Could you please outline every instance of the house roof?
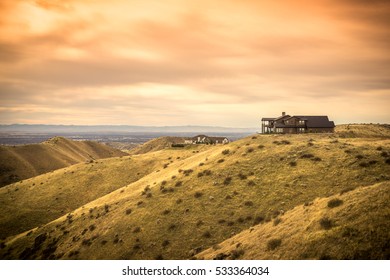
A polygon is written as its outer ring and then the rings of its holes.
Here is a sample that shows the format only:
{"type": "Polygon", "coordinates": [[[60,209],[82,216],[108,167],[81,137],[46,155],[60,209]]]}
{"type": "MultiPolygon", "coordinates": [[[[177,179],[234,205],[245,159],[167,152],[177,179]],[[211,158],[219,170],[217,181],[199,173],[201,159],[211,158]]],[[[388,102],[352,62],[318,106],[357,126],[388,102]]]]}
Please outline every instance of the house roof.
{"type": "Polygon", "coordinates": [[[276,119],[274,118],[263,118],[260,120],[265,121],[272,121],[276,119]]]}
{"type": "Polygon", "coordinates": [[[306,126],[309,128],[331,128],[335,127],[335,125],[333,121],[329,121],[328,116],[292,116],[301,119],[306,120],[306,126]]]}

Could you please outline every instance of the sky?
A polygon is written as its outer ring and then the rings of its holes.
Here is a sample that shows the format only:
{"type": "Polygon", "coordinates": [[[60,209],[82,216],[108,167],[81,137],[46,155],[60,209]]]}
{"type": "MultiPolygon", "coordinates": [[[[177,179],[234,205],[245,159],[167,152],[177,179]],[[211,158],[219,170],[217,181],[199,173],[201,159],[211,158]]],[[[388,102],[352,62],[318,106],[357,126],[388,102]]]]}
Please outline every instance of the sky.
{"type": "Polygon", "coordinates": [[[277,117],[284,111],[291,115],[326,115],[337,124],[346,123],[390,123],[390,0],[275,0],[271,1],[255,0],[167,0],[161,1],[141,0],[0,0],[0,123],[100,125],[203,125],[233,127],[258,127],[262,117],[277,117]]]}

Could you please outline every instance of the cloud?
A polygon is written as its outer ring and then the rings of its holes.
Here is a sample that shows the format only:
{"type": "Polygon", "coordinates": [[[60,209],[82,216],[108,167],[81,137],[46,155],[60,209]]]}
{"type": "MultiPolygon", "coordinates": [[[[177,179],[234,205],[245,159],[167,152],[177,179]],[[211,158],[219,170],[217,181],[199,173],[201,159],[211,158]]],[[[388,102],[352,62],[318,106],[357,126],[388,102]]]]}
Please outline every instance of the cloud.
{"type": "Polygon", "coordinates": [[[226,122],[241,126],[256,125],[259,114],[274,114],[286,109],[301,114],[312,111],[329,112],[342,119],[351,101],[366,118],[369,112],[375,112],[371,119],[390,120],[382,104],[389,104],[390,72],[388,1],[369,2],[344,0],[298,1],[186,1],[185,5],[180,1],[170,0],[166,2],[144,1],[91,1],[87,0],[55,1],[38,0],[34,1],[1,1],[0,7],[8,12],[0,16],[0,91],[2,122],[15,122],[28,119],[35,122],[68,122],[160,124],[224,124],[226,122]]]}

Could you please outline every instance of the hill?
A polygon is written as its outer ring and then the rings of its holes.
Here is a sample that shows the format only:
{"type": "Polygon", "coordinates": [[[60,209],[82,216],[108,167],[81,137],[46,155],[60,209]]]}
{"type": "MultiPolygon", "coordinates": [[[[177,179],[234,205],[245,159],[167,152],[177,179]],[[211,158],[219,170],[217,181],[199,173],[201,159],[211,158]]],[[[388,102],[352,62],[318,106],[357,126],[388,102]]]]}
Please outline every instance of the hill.
{"type": "Polygon", "coordinates": [[[326,198],[316,199],[312,202],[304,205],[300,205],[269,222],[252,227],[197,255],[198,259],[390,259],[390,251],[389,218],[390,207],[388,203],[390,199],[390,181],[356,189],[352,191],[331,196],[326,198]]]}
{"type": "Polygon", "coordinates": [[[108,146],[91,141],[74,141],[61,137],[56,137],[40,144],[36,144],[16,146],[0,146],[0,187],[25,179],[33,177],[51,171],[78,163],[96,159],[121,156],[127,154],[108,146]]]}
{"type": "MultiPolygon", "coordinates": [[[[7,259],[187,259],[255,225],[270,221],[299,205],[309,204],[318,197],[327,197],[356,188],[389,181],[390,167],[390,138],[367,139],[359,138],[345,138],[324,134],[306,134],[302,135],[257,135],[220,146],[191,146],[187,148],[168,148],[155,153],[166,153],[158,169],[127,185],[98,198],[44,225],[5,239],[1,245],[0,258],[7,259]],[[187,157],[181,158],[180,153],[187,153],[187,157]]],[[[157,154],[145,153],[153,158],[157,154]]],[[[93,188],[96,181],[88,185],[93,188]]],[[[7,195],[15,194],[11,191],[7,195]]]]}
{"type": "Polygon", "coordinates": [[[390,125],[386,124],[345,124],[343,125],[336,125],[335,131],[338,136],[342,138],[358,138],[356,137],[363,138],[390,138],[390,125]]]}
{"type": "Polygon", "coordinates": [[[163,136],[165,137],[160,137],[149,141],[130,150],[129,153],[133,155],[138,154],[142,154],[150,152],[158,151],[164,149],[170,148],[173,144],[184,143],[184,138],[182,137],[177,137],[163,136]]]}
{"type": "Polygon", "coordinates": [[[0,217],[0,238],[14,235],[32,228],[43,225],[96,199],[138,180],[152,172],[156,172],[175,161],[182,160],[193,154],[191,150],[183,151],[170,150],[150,153],[132,157],[128,156],[88,161],[44,174],[9,185],[0,189],[0,209],[2,213],[0,217]]]}

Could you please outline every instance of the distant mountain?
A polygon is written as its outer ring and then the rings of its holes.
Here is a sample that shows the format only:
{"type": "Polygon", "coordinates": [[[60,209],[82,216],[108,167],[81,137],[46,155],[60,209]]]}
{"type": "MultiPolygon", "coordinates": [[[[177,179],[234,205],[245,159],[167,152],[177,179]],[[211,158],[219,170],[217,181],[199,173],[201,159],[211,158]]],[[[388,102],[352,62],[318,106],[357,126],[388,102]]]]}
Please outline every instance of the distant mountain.
{"type": "Polygon", "coordinates": [[[71,133],[80,132],[87,133],[85,132],[96,133],[112,133],[119,132],[117,133],[150,132],[171,132],[175,133],[180,132],[196,132],[200,133],[215,132],[220,132],[253,133],[259,130],[256,128],[239,128],[229,127],[207,126],[142,126],[120,125],[79,125],[51,125],[39,124],[35,125],[23,124],[13,124],[9,125],[0,125],[0,132],[13,132],[36,133],[71,133]]]}

